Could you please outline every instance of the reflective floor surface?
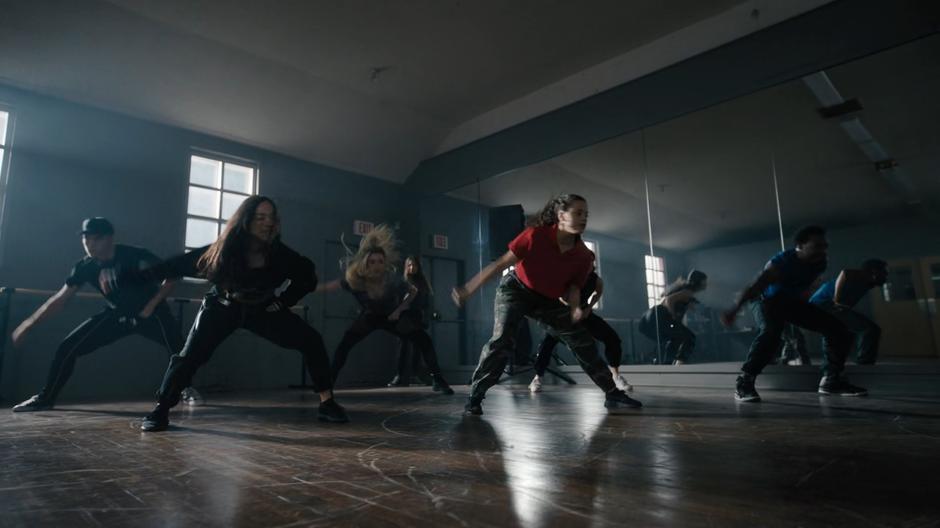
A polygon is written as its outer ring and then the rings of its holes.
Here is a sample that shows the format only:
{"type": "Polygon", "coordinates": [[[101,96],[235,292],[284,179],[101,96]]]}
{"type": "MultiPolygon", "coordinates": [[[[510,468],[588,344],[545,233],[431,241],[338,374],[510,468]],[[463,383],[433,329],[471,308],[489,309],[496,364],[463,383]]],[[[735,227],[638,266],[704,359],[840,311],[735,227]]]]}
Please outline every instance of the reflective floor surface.
{"type": "Polygon", "coordinates": [[[940,526],[940,399],[889,394],[860,399],[839,399],[806,392],[762,391],[763,404],[736,404],[728,390],[641,388],[636,394],[646,407],[623,415],[607,415],[600,390],[583,384],[575,387],[553,386],[534,396],[521,387],[497,387],[487,396],[482,417],[462,417],[466,387],[458,387],[458,396],[439,396],[422,387],[338,392],[353,421],[343,425],[318,423],[314,396],[296,391],[210,395],[206,405],[173,413],[169,432],[144,434],[137,429],[148,402],[71,404],[52,411],[28,414],[0,413],[0,526],[611,526],[940,526]]]}

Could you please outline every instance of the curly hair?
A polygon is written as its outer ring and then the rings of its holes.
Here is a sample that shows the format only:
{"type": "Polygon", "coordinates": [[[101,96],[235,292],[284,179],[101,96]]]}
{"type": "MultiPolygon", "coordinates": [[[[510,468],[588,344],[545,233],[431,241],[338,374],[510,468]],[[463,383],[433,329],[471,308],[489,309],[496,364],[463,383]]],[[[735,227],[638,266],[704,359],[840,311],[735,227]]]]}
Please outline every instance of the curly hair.
{"type": "Polygon", "coordinates": [[[356,252],[346,247],[347,255],[344,261],[346,281],[355,289],[363,289],[365,279],[364,268],[369,257],[374,254],[382,254],[385,258],[387,267],[390,272],[394,272],[396,268],[395,264],[399,261],[398,241],[392,228],[384,224],[375,227],[363,237],[356,252]]]}
{"type": "Polygon", "coordinates": [[[564,193],[556,196],[547,202],[545,206],[529,220],[528,225],[538,227],[554,225],[558,223],[558,212],[569,210],[575,202],[581,201],[586,203],[587,201],[583,196],[571,193],[564,193]]]}

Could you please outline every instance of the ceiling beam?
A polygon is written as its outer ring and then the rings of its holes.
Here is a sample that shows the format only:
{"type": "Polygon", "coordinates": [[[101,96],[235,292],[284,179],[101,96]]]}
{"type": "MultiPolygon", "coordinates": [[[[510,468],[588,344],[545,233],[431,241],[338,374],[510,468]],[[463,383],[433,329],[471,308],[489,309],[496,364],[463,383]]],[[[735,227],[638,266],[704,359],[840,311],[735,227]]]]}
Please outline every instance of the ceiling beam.
{"type": "Polygon", "coordinates": [[[940,32],[940,3],[932,0],[839,0],[645,76],[423,161],[411,175],[405,185],[419,193],[434,194],[444,192],[678,117],[689,113],[940,32]]]}

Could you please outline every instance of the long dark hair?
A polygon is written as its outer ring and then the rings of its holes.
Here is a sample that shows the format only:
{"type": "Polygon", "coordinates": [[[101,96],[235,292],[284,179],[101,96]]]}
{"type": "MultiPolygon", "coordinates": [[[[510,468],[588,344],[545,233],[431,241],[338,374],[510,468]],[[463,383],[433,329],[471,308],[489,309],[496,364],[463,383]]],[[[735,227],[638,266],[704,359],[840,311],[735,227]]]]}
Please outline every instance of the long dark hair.
{"type": "Polygon", "coordinates": [[[423,288],[428,292],[433,295],[433,291],[429,281],[423,272],[423,268],[420,259],[415,255],[408,255],[405,259],[405,264],[409,259],[414,263],[416,272],[411,276],[407,275],[407,265],[403,266],[404,272],[404,277],[407,282],[420,290],[423,288]]]}
{"type": "MultiPolygon", "coordinates": [[[[228,221],[222,233],[199,260],[197,264],[199,270],[209,281],[218,284],[226,284],[247,269],[246,255],[249,247],[250,236],[250,225],[259,206],[266,201],[273,207],[275,222],[279,225],[280,221],[275,203],[268,196],[254,195],[245,199],[228,221]]],[[[278,242],[281,236],[278,232],[272,244],[278,242]]]]}
{"type": "Polygon", "coordinates": [[[540,227],[554,225],[558,223],[558,213],[561,211],[568,211],[576,201],[588,202],[583,196],[571,193],[564,193],[556,196],[549,200],[537,214],[530,218],[528,224],[531,226],[540,227]]]}

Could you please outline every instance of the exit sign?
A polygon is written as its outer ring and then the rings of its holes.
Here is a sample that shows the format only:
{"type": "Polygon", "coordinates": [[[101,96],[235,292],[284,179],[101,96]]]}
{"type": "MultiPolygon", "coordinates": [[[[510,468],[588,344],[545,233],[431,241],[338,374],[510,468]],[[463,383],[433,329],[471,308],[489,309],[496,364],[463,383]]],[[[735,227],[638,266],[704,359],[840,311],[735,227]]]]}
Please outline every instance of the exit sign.
{"type": "Polygon", "coordinates": [[[372,222],[363,221],[359,220],[355,220],[353,227],[353,234],[360,236],[364,236],[373,230],[374,226],[372,222]]]}
{"type": "Polygon", "coordinates": [[[446,250],[448,249],[448,237],[445,235],[432,235],[431,240],[431,245],[433,249],[446,250]]]}

